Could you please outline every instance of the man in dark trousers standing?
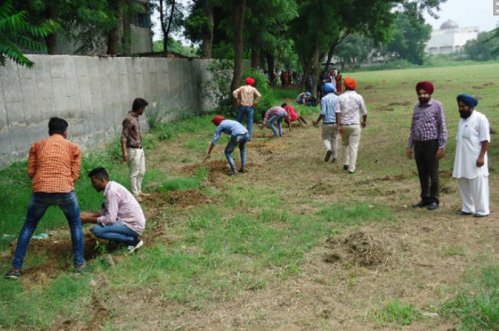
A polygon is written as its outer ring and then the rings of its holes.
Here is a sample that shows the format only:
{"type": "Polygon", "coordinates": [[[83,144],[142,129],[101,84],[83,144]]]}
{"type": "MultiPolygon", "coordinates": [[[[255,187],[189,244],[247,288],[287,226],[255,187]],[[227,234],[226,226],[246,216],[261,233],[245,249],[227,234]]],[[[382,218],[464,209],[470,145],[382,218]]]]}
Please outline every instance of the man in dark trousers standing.
{"type": "Polygon", "coordinates": [[[416,84],[416,91],[419,101],[414,109],[408,146],[407,151],[407,155],[410,160],[414,156],[417,166],[421,189],[421,200],[412,207],[416,208],[421,208],[425,207],[429,210],[436,210],[439,206],[439,177],[438,173],[439,165],[439,160],[443,158],[445,153],[444,151],[447,139],[447,132],[445,120],[445,115],[443,105],[438,101],[431,98],[434,91],[434,87],[432,83],[428,81],[423,81],[416,84]]]}

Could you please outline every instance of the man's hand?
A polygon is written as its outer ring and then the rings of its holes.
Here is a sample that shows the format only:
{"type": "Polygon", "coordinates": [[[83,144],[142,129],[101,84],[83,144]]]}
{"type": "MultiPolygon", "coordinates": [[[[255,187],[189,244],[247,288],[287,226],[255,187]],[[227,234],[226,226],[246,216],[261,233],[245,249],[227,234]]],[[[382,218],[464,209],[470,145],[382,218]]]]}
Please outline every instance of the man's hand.
{"type": "Polygon", "coordinates": [[[316,127],[317,126],[319,122],[317,121],[312,121],[313,126],[316,127]]]}
{"type": "Polygon", "coordinates": [[[366,122],[362,122],[361,125],[362,128],[364,128],[368,125],[367,124],[366,122]]]}
{"type": "Polygon", "coordinates": [[[87,212],[82,212],[81,214],[80,212],[80,217],[81,223],[86,224],[84,223],[89,223],[93,222],[93,213],[87,212]]]}
{"type": "Polygon", "coordinates": [[[122,157],[123,162],[127,162],[128,160],[128,154],[126,153],[124,153],[122,157]]]}
{"type": "Polygon", "coordinates": [[[439,160],[440,160],[444,157],[445,153],[444,149],[440,148],[439,148],[436,153],[435,155],[438,161],[439,160]]]}
{"type": "Polygon", "coordinates": [[[408,159],[412,159],[413,157],[413,152],[412,148],[407,148],[406,152],[408,159]]]}
{"type": "Polygon", "coordinates": [[[338,129],[338,132],[341,134],[345,133],[344,132],[343,126],[342,128],[341,125],[338,129]]]}
{"type": "Polygon", "coordinates": [[[484,157],[478,157],[477,161],[476,162],[476,166],[478,167],[482,167],[484,164],[484,157]]]}

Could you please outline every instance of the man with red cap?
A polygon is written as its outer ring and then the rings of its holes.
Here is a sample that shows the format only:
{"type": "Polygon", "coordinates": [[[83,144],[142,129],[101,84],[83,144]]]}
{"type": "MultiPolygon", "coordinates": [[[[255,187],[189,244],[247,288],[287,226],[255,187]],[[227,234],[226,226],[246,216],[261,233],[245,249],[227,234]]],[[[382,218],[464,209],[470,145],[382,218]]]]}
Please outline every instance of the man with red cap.
{"type": "Polygon", "coordinates": [[[412,207],[416,208],[421,208],[425,207],[429,210],[436,210],[439,206],[439,177],[438,172],[439,164],[439,160],[444,157],[444,151],[447,139],[447,132],[445,120],[445,115],[443,105],[438,101],[431,98],[434,91],[434,87],[432,83],[428,81],[422,81],[416,84],[416,91],[419,102],[414,109],[407,151],[408,158],[412,160],[413,154],[416,162],[421,188],[420,201],[412,207]]]}
{"type": "Polygon", "coordinates": [[[363,97],[355,91],[356,87],[356,80],[350,77],[344,79],[345,92],[338,97],[338,105],[336,108],[336,122],[339,126],[338,131],[341,133],[344,150],[344,164],[343,169],[350,174],[355,173],[358,148],[361,135],[361,128],[365,128],[367,124],[367,109],[363,97]],[[361,120],[361,114],[362,116],[362,123],[361,120]]]}
{"type": "Polygon", "coordinates": [[[229,134],[231,138],[226,147],[224,152],[230,167],[230,176],[237,174],[235,162],[231,154],[237,145],[240,151],[241,165],[239,172],[243,173],[247,172],[246,165],[246,159],[245,146],[248,139],[248,130],[243,125],[236,121],[232,120],[226,120],[222,115],[217,115],[212,120],[212,122],[217,128],[214,135],[204,160],[206,161],[211,155],[212,150],[220,138],[222,133],[229,134]]]}
{"type": "Polygon", "coordinates": [[[232,92],[233,97],[237,100],[237,104],[239,105],[239,112],[236,120],[241,123],[244,117],[247,116],[248,141],[250,141],[252,137],[253,118],[253,114],[254,108],[258,103],[262,96],[254,86],[255,82],[254,78],[248,76],[245,81],[246,85],[240,87],[232,92]]]}

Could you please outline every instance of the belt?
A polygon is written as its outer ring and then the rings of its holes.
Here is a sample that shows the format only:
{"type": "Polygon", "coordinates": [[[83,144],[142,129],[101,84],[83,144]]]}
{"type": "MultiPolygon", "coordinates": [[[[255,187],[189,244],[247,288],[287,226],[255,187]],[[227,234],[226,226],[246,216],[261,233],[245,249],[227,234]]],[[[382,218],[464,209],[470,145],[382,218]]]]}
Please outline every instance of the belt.
{"type": "Polygon", "coordinates": [[[135,146],[127,146],[127,148],[138,149],[142,149],[142,146],[137,146],[139,147],[135,146]]]}
{"type": "Polygon", "coordinates": [[[352,123],[350,124],[341,124],[341,126],[349,126],[358,125],[360,124],[352,123]]]}
{"type": "Polygon", "coordinates": [[[325,125],[333,125],[337,124],[334,122],[332,123],[322,123],[325,125]]]}

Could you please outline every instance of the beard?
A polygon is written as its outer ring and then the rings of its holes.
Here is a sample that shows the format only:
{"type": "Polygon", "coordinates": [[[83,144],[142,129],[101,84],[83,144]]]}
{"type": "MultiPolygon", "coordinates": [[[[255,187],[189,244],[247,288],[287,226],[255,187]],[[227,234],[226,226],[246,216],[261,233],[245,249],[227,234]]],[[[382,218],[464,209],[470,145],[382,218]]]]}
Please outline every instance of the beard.
{"type": "Polygon", "coordinates": [[[463,119],[467,119],[471,114],[471,112],[459,111],[460,115],[461,118],[463,119]]]}
{"type": "Polygon", "coordinates": [[[418,99],[420,103],[421,104],[423,105],[428,103],[430,99],[431,98],[425,98],[422,97],[418,98],[418,99]]]}

